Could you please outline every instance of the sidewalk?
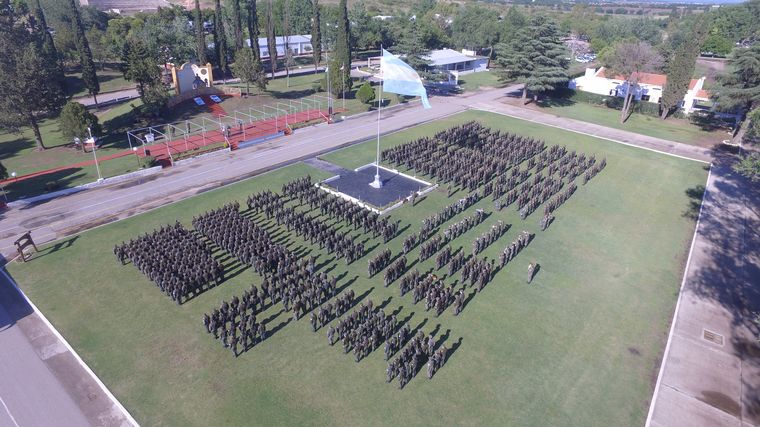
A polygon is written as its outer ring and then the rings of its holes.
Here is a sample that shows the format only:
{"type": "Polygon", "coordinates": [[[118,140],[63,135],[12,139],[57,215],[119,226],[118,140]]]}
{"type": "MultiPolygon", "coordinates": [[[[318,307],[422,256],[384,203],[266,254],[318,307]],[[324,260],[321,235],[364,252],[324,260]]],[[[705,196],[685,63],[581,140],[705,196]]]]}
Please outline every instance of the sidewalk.
{"type": "Polygon", "coordinates": [[[731,170],[728,158],[717,158],[708,182],[699,223],[680,295],[674,322],[650,409],[647,426],[670,427],[728,426],[747,427],[760,425],[760,334],[751,317],[760,310],[760,189],[731,170]]]}

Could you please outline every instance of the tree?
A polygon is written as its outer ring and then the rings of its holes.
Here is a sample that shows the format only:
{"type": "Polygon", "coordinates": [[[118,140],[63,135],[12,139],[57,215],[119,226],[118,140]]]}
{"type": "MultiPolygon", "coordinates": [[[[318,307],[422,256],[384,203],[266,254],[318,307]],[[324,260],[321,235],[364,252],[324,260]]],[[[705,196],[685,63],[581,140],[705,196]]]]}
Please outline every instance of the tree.
{"type": "Polygon", "coordinates": [[[620,124],[624,123],[629,116],[634,96],[637,91],[639,81],[643,73],[649,73],[657,71],[662,66],[662,57],[648,43],[639,41],[631,42],[620,42],[616,44],[610,54],[605,59],[607,69],[613,75],[620,75],[625,81],[625,96],[620,118],[620,124]]]}
{"type": "Polygon", "coordinates": [[[155,60],[151,55],[144,42],[140,39],[135,38],[129,40],[125,46],[125,50],[123,60],[123,72],[124,76],[127,80],[135,82],[145,108],[150,113],[156,114],[165,106],[168,99],[168,94],[161,80],[161,73],[159,67],[155,65],[155,60]]]}
{"type": "Polygon", "coordinates": [[[376,95],[374,89],[371,85],[369,81],[366,81],[359,89],[356,94],[356,96],[363,104],[368,104],[374,100],[376,95]]]}
{"type": "Polygon", "coordinates": [[[248,8],[247,25],[249,36],[249,41],[254,57],[260,61],[261,57],[258,40],[260,34],[258,21],[257,0],[248,0],[248,8]]]}
{"type": "Polygon", "coordinates": [[[44,115],[57,112],[66,101],[64,92],[60,84],[57,65],[46,58],[39,46],[39,34],[32,26],[30,17],[24,9],[12,7],[7,0],[0,0],[0,53],[0,76],[7,76],[0,81],[0,128],[16,133],[20,133],[22,125],[32,127],[37,150],[45,149],[38,122],[44,115]]]}
{"type": "Polygon", "coordinates": [[[246,93],[250,94],[250,84],[254,84],[262,91],[266,86],[267,80],[260,61],[257,57],[256,59],[250,48],[245,47],[236,52],[235,63],[232,64],[233,75],[246,84],[246,93]]]}
{"type": "Polygon", "coordinates": [[[234,47],[235,51],[240,50],[243,46],[243,41],[242,18],[240,4],[240,0],[232,0],[232,15],[233,27],[234,47]]]}
{"type": "Polygon", "coordinates": [[[732,167],[738,173],[756,183],[760,181],[760,154],[756,153],[752,153],[741,157],[740,161],[735,163],[732,167]]]}
{"type": "Polygon", "coordinates": [[[203,25],[203,19],[199,0],[195,0],[194,21],[194,28],[196,40],[196,55],[200,64],[207,64],[206,52],[205,31],[203,25]]]}
{"type": "Polygon", "coordinates": [[[92,55],[82,22],[81,16],[77,5],[78,1],[74,0],[69,0],[70,10],[77,49],[82,70],[82,79],[89,94],[93,97],[96,107],[98,106],[97,98],[100,88],[95,66],[93,62],[92,55]]]}
{"type": "Polygon", "coordinates": [[[267,36],[267,47],[269,54],[271,73],[272,78],[274,78],[277,67],[277,58],[278,56],[276,43],[275,24],[273,5],[271,0],[267,0],[266,16],[267,36]]]}
{"type": "Polygon", "coordinates": [[[88,127],[94,136],[101,134],[101,128],[97,116],[89,112],[85,106],[77,102],[69,101],[63,108],[59,117],[59,128],[63,137],[70,141],[77,137],[83,140],[89,136],[88,127]]]}
{"type": "Polygon", "coordinates": [[[290,37],[291,33],[290,20],[290,3],[288,0],[284,0],[283,7],[283,20],[282,25],[283,29],[284,41],[285,67],[287,79],[287,85],[289,88],[289,71],[290,67],[294,64],[292,52],[290,48],[290,37]]]}
{"type": "Polygon", "coordinates": [[[37,34],[37,38],[39,42],[42,55],[54,64],[59,83],[64,92],[66,88],[64,71],[52,36],[49,31],[45,14],[39,0],[34,0],[32,5],[33,9],[32,11],[34,20],[33,24],[34,30],[37,34]]]}
{"type": "MultiPolygon", "coordinates": [[[[719,81],[719,86],[716,91],[718,102],[721,108],[729,110],[742,109],[748,112],[750,117],[760,105],[760,43],[756,42],[748,48],[736,48],[732,54],[733,66],[730,73],[720,76],[719,81]]],[[[751,120],[744,119],[733,138],[733,142],[738,144],[742,141],[751,124],[751,120]]]]}
{"type": "Polygon", "coordinates": [[[691,79],[695,68],[696,60],[700,53],[700,47],[706,35],[709,24],[701,14],[698,18],[684,22],[683,25],[675,27],[670,36],[666,45],[667,62],[665,68],[667,79],[660,101],[661,107],[661,117],[664,121],[672,111],[678,108],[688,90],[691,79]]]}
{"type": "Polygon", "coordinates": [[[347,0],[340,0],[339,4],[335,50],[335,54],[332,59],[330,67],[331,78],[334,83],[334,87],[343,90],[350,90],[352,86],[352,82],[349,73],[340,69],[347,67],[349,70],[351,66],[351,54],[350,25],[348,17],[347,0]],[[336,84],[340,81],[341,85],[336,84]]]}
{"type": "Polygon", "coordinates": [[[497,47],[497,62],[504,68],[500,75],[500,79],[506,81],[521,77],[525,79],[522,94],[523,103],[527,102],[528,91],[532,92],[536,101],[539,94],[556,88],[568,81],[567,70],[568,64],[565,58],[565,48],[559,37],[559,33],[555,23],[543,16],[537,16],[532,18],[528,26],[520,29],[509,42],[500,43],[497,47]]]}
{"type": "Polygon", "coordinates": [[[221,5],[219,0],[215,0],[214,27],[214,43],[217,63],[221,71],[223,76],[225,76],[228,70],[227,55],[227,44],[221,5]]]}
{"type": "Polygon", "coordinates": [[[421,77],[427,79],[431,79],[432,77],[429,71],[430,67],[430,62],[428,58],[430,51],[423,42],[419,29],[419,25],[416,20],[409,23],[396,44],[390,50],[395,54],[403,56],[405,62],[418,72],[421,77]]]}
{"type": "Polygon", "coordinates": [[[0,180],[3,180],[8,178],[9,176],[8,172],[5,166],[1,163],[0,164],[0,180]]]}
{"type": "Polygon", "coordinates": [[[478,49],[489,48],[489,54],[492,52],[494,43],[498,42],[500,26],[497,15],[489,9],[480,6],[472,5],[467,5],[459,11],[451,26],[452,38],[455,44],[459,47],[476,50],[478,49]]]}
{"type": "Polygon", "coordinates": [[[321,61],[322,51],[321,21],[319,0],[313,0],[313,11],[311,33],[312,56],[314,61],[315,71],[316,71],[321,61]]]}

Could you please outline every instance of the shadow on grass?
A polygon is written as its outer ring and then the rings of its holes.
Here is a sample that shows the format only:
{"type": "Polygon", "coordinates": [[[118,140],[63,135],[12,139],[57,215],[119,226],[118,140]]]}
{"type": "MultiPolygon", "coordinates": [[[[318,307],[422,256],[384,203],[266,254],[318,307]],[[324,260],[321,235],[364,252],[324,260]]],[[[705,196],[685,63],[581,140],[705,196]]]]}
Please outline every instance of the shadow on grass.
{"type": "MultiPolygon", "coordinates": [[[[9,201],[19,200],[25,198],[41,195],[52,191],[56,191],[67,188],[79,183],[75,182],[86,175],[81,168],[77,167],[75,168],[69,168],[54,172],[34,177],[29,178],[8,184],[5,189],[6,189],[9,201]]],[[[40,204],[45,202],[39,202],[34,205],[40,204]]]]}

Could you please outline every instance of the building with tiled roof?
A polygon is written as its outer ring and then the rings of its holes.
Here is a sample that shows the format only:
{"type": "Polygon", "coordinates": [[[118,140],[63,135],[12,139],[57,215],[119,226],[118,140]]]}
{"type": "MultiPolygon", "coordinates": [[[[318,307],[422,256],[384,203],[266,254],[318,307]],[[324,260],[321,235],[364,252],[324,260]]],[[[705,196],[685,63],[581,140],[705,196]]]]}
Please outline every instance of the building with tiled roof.
{"type": "MultiPolygon", "coordinates": [[[[629,84],[623,76],[617,75],[610,77],[604,67],[597,69],[587,68],[584,75],[570,81],[569,87],[573,89],[608,96],[626,97],[629,84]]],[[[636,73],[632,76],[634,97],[638,101],[659,103],[663,89],[667,81],[667,76],[661,73],[636,73]]],[[[682,105],[684,113],[688,114],[697,109],[709,109],[713,104],[707,91],[703,89],[705,77],[691,80],[682,105]]]]}

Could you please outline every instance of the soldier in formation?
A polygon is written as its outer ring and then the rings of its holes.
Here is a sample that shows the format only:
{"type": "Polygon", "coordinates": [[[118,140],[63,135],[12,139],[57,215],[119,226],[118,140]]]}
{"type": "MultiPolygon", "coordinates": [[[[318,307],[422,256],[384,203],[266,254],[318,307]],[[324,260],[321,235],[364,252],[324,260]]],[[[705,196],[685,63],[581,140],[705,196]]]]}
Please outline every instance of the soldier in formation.
{"type": "Polygon", "coordinates": [[[214,285],[221,283],[224,279],[224,268],[212,255],[210,250],[190,231],[185,228],[177,221],[173,226],[165,226],[125,243],[115,246],[113,252],[123,265],[129,260],[163,292],[178,304],[214,285]]]}

